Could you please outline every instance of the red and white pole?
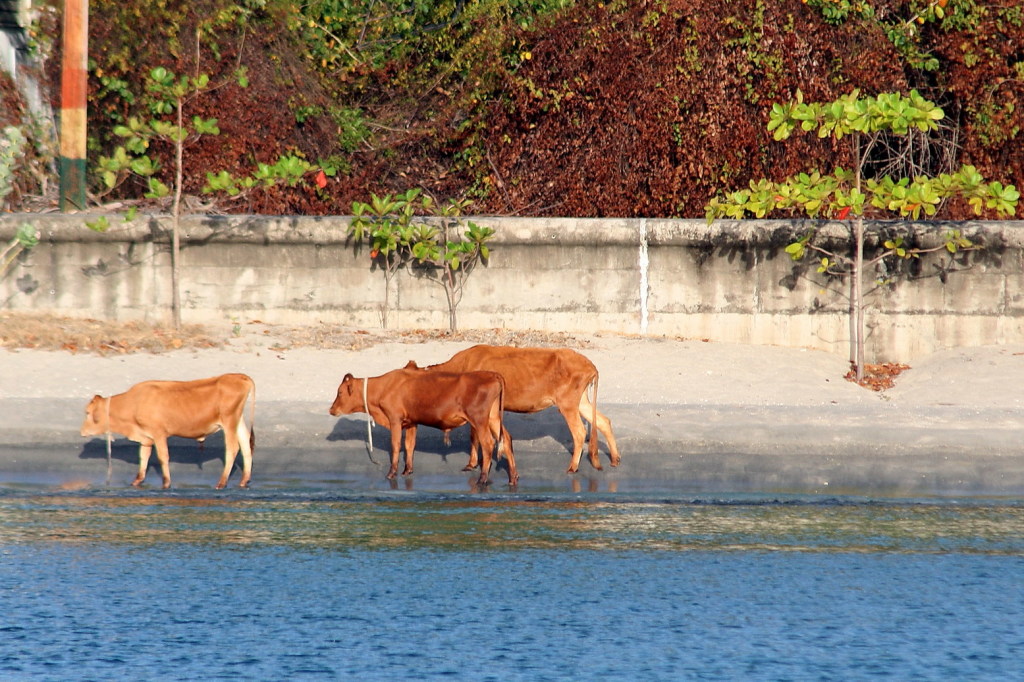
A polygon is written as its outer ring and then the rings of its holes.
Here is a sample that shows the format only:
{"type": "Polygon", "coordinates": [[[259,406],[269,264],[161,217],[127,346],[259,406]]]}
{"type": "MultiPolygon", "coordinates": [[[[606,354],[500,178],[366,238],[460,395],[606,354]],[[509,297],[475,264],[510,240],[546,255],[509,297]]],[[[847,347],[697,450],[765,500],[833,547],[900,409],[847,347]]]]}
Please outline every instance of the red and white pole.
{"type": "Polygon", "coordinates": [[[60,131],[60,209],[64,211],[73,209],[84,210],[86,206],[87,91],[88,19],[88,0],[64,0],[62,73],[60,131]]]}

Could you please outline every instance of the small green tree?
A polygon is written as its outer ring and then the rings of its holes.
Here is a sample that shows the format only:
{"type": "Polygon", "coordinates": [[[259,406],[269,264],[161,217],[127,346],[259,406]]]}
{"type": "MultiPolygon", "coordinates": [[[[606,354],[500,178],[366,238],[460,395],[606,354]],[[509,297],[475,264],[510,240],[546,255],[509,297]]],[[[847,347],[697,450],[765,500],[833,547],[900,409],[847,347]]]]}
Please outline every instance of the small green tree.
{"type": "MultiPolygon", "coordinates": [[[[865,218],[915,220],[936,215],[945,201],[957,197],[967,201],[977,216],[987,212],[1002,216],[1014,216],[1019,194],[1014,186],[986,181],[973,166],[962,166],[958,171],[932,177],[922,173],[913,177],[866,177],[866,168],[873,152],[887,136],[907,136],[912,130],[933,131],[944,116],[943,110],[914,91],[907,96],[897,93],[880,94],[876,97],[864,97],[856,90],[829,103],[805,103],[799,90],[794,101],[773,106],[767,127],[777,141],[788,139],[797,129],[824,137],[849,140],[853,169],[849,171],[839,168],[829,175],[816,170],[775,182],[763,179],[749,182],[749,188],[717,196],[706,205],[707,222],[723,217],[741,219],[749,215],[762,219],[771,214],[802,213],[811,218],[831,218],[848,222],[853,241],[851,257],[837,254],[816,245],[817,231],[812,231],[785,249],[797,261],[813,250],[821,255],[818,272],[850,279],[851,359],[858,383],[864,376],[864,318],[865,304],[863,282],[865,270],[889,258],[911,259],[933,249],[907,248],[899,236],[884,241],[880,253],[865,263],[865,218]]],[[[953,254],[976,246],[956,231],[950,231],[941,247],[953,254]]]]}
{"type": "Polygon", "coordinates": [[[461,218],[463,211],[470,202],[453,200],[441,209],[441,227],[437,234],[438,240],[419,240],[413,246],[413,254],[419,264],[428,266],[427,275],[440,284],[444,289],[449,310],[449,327],[451,332],[457,331],[456,309],[462,300],[465,282],[477,265],[488,260],[491,251],[486,243],[495,233],[492,228],[481,226],[467,220],[463,233],[459,233],[463,224],[461,218]]]}
{"type": "MultiPolygon", "coordinates": [[[[112,156],[100,158],[98,162],[101,179],[108,189],[114,188],[132,173],[147,178],[148,188],[145,197],[156,199],[173,194],[171,210],[172,221],[171,272],[172,303],[171,308],[173,326],[179,329],[181,325],[180,276],[179,266],[180,254],[180,212],[184,167],[184,151],[186,143],[193,142],[203,135],[219,135],[216,118],[204,119],[195,115],[189,124],[184,121],[185,106],[210,88],[209,75],[201,74],[193,78],[186,76],[176,77],[174,73],[162,67],[156,67],[150,73],[145,86],[150,96],[149,107],[151,116],[144,119],[131,117],[126,124],[115,127],[114,133],[125,140],[125,144],[116,148],[112,156]],[[173,190],[155,176],[161,167],[147,153],[154,140],[170,143],[174,150],[173,190]]],[[[244,72],[239,75],[239,84],[246,85],[244,72]]]]}
{"type": "Polygon", "coordinates": [[[466,231],[461,236],[458,231],[462,224],[462,213],[468,205],[468,201],[452,200],[438,209],[433,199],[418,189],[411,189],[400,195],[371,196],[370,202],[354,202],[349,232],[356,242],[370,241],[370,259],[385,275],[385,295],[382,307],[382,326],[387,329],[390,294],[393,278],[402,267],[418,266],[421,272],[444,287],[449,310],[449,329],[457,331],[456,309],[461,301],[465,280],[480,262],[486,262],[490,252],[486,242],[495,234],[492,229],[468,221],[466,231]],[[434,226],[430,219],[439,219],[439,227],[434,226]]]}
{"type": "Polygon", "coordinates": [[[37,245],[39,240],[39,232],[31,225],[26,223],[21,225],[16,232],[14,238],[0,249],[0,278],[4,275],[12,263],[22,252],[30,249],[37,245]]]}
{"type": "MultiPolygon", "coordinates": [[[[213,88],[206,74],[179,77],[160,66],[151,71],[146,83],[150,116],[146,118],[131,117],[126,123],[115,127],[114,134],[125,140],[124,144],[116,148],[111,156],[101,156],[98,161],[98,173],[108,193],[133,175],[147,178],[146,199],[161,199],[171,195],[172,237],[171,255],[172,273],[172,320],[175,328],[181,327],[180,274],[180,228],[181,202],[185,167],[184,154],[185,148],[203,136],[221,134],[215,118],[205,119],[194,115],[189,123],[185,121],[184,110],[189,103],[213,88]],[[148,154],[154,141],[169,143],[174,149],[173,188],[156,178],[161,166],[148,154]]],[[[293,155],[285,155],[273,164],[260,164],[251,176],[236,178],[224,171],[216,174],[208,173],[204,193],[221,193],[232,198],[242,196],[255,187],[267,187],[284,181],[292,187],[315,166],[293,155]]],[[[240,68],[235,75],[240,86],[247,87],[246,71],[240,68]]],[[[94,229],[105,230],[108,221],[102,220],[88,225],[94,229]]]]}
{"type": "Polygon", "coordinates": [[[379,196],[371,193],[370,203],[356,201],[352,203],[353,218],[349,227],[349,232],[358,244],[367,239],[370,243],[370,259],[385,275],[385,292],[381,312],[382,327],[387,329],[393,278],[402,267],[412,260],[412,246],[418,241],[433,239],[435,235],[429,227],[413,224],[416,209],[432,210],[433,200],[418,189],[409,189],[404,194],[379,196]]]}

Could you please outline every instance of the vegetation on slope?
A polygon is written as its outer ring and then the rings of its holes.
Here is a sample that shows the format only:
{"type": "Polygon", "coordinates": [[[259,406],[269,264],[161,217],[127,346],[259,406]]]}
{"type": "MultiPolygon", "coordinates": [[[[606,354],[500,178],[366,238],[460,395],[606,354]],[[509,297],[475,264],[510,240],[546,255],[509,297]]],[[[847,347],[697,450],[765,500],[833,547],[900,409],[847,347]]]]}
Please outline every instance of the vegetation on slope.
{"type": "MultiPolygon", "coordinates": [[[[1024,187],[1024,11],[1016,0],[738,0],[726,3],[701,0],[394,0],[312,0],[301,5],[280,0],[165,0],[148,4],[95,0],[90,1],[90,161],[117,145],[113,128],[146,108],[145,77],[157,65],[179,74],[210,74],[217,87],[190,103],[189,115],[218,119],[221,135],[204,137],[187,149],[185,190],[198,197],[197,210],[346,215],[355,199],[419,186],[439,199],[472,198],[477,212],[529,215],[699,217],[715,191],[761,177],[782,178],[799,169],[847,164],[842,147],[825,138],[779,146],[765,129],[769,110],[801,90],[810,100],[829,101],[858,87],[866,93],[917,90],[943,107],[950,125],[912,141],[919,166],[935,172],[970,162],[986,176],[1024,187]],[[254,191],[233,200],[201,194],[208,172],[240,174],[293,153],[329,171],[325,187],[309,182],[254,191]],[[248,88],[229,78],[241,66],[247,71],[248,88]]],[[[55,111],[59,106],[59,3],[54,3],[37,28],[55,111]]],[[[32,196],[53,192],[37,165],[21,172],[9,207],[32,206],[32,196]]],[[[139,199],[144,188],[130,179],[108,194],[98,180],[91,188],[95,202],[139,199]]],[[[32,127],[5,81],[0,123],[32,127]]],[[[151,150],[169,173],[170,148],[151,150]]],[[[37,158],[52,153],[52,146],[36,145],[37,158]]]]}

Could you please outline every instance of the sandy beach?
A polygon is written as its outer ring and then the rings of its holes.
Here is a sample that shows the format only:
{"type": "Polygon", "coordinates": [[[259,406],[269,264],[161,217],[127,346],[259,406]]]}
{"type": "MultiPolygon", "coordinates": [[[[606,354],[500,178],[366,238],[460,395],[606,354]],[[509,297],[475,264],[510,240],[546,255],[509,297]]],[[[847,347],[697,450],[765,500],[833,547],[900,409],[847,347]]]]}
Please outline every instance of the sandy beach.
{"type": "MultiPolygon", "coordinates": [[[[534,415],[508,415],[506,422],[515,442],[521,491],[546,487],[622,491],[657,488],[697,491],[888,495],[1015,495],[1024,493],[1024,450],[1019,439],[1024,420],[1024,345],[952,349],[916,361],[887,392],[876,393],[844,380],[845,359],[812,350],[600,334],[579,339],[579,349],[600,371],[598,407],[611,418],[622,454],[622,465],[612,469],[602,441],[603,471],[594,470],[584,456],[578,475],[566,475],[571,441],[564,421],[554,408],[534,415]]],[[[326,412],[343,375],[376,376],[414,359],[421,365],[440,362],[472,343],[441,340],[378,343],[360,350],[289,347],[258,329],[246,329],[221,348],[103,355],[62,351],[0,350],[0,482],[64,487],[105,485],[107,474],[106,441],[78,435],[85,405],[94,394],[112,395],[146,379],[193,379],[229,372],[248,373],[257,383],[256,432],[253,487],[308,484],[366,487],[385,486],[388,431],[378,426],[372,430],[374,450],[368,455],[366,415],[333,418],[326,412]]],[[[462,473],[468,446],[468,429],[459,429],[448,447],[436,429],[421,429],[415,475],[395,486],[467,486],[473,475],[462,473]]],[[[171,464],[174,486],[213,486],[222,463],[222,440],[215,434],[201,450],[194,441],[172,439],[171,464]]],[[[120,437],[113,443],[111,487],[128,486],[137,466],[137,445],[120,437]]],[[[160,487],[154,458],[146,484],[160,487]]],[[[503,473],[494,471],[495,490],[502,489],[503,473]]]]}

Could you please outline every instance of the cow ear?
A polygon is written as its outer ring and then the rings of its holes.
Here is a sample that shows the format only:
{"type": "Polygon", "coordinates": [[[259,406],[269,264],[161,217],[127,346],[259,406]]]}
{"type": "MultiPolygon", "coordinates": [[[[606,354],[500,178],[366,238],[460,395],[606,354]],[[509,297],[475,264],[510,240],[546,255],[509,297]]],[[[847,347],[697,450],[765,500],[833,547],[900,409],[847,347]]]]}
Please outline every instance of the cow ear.
{"type": "Polygon", "coordinates": [[[343,378],[342,383],[344,383],[348,381],[354,380],[354,378],[352,374],[347,372],[343,378]]]}

